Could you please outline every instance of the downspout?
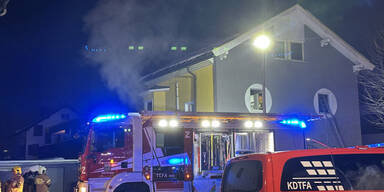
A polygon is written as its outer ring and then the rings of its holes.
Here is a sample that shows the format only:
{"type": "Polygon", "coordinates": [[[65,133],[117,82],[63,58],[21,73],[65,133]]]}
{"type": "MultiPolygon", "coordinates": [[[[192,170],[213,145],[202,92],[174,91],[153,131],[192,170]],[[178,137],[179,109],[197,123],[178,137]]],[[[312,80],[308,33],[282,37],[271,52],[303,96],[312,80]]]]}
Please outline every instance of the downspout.
{"type": "Polygon", "coordinates": [[[186,68],[188,73],[192,76],[193,84],[193,91],[192,96],[193,100],[192,98],[193,103],[192,108],[192,112],[196,112],[196,86],[197,88],[196,79],[197,79],[195,74],[191,72],[190,68],[188,67],[186,68]]]}

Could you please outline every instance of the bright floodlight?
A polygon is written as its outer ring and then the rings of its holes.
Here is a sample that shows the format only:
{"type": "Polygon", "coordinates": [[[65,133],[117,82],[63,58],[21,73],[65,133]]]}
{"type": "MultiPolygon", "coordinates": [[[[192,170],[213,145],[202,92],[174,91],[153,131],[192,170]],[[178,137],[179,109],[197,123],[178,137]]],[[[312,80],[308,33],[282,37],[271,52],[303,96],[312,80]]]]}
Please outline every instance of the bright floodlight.
{"type": "Polygon", "coordinates": [[[203,128],[211,127],[210,126],[210,121],[208,120],[203,120],[201,124],[203,128]]]}
{"type": "Polygon", "coordinates": [[[255,129],[256,128],[260,128],[263,127],[263,123],[260,121],[255,121],[254,124],[255,129]]]}
{"type": "Polygon", "coordinates": [[[264,35],[259,35],[261,36],[256,37],[253,42],[253,46],[257,47],[259,49],[264,50],[268,48],[270,46],[271,42],[270,38],[268,36],[264,35]]]}
{"type": "Polygon", "coordinates": [[[169,122],[169,126],[172,127],[177,127],[178,125],[178,121],[176,120],[170,120],[169,122]]]}
{"type": "Polygon", "coordinates": [[[310,138],[306,138],[306,141],[310,141],[311,139],[310,138]]]}
{"type": "Polygon", "coordinates": [[[161,120],[160,120],[158,124],[160,128],[161,127],[165,127],[169,125],[168,124],[167,120],[163,120],[165,119],[161,120]]]}
{"type": "Polygon", "coordinates": [[[253,126],[253,122],[251,121],[246,121],[244,124],[245,127],[248,128],[252,128],[253,126]]]}
{"type": "Polygon", "coordinates": [[[217,120],[213,120],[212,123],[212,127],[216,128],[219,127],[220,127],[220,122],[217,120]]]}

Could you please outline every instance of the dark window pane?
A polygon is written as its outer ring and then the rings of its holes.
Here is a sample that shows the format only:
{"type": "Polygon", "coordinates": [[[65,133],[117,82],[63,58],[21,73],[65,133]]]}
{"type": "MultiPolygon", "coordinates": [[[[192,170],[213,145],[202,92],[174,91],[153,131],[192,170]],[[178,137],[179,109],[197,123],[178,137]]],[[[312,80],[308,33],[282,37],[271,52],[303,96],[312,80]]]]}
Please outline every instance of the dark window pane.
{"type": "Polygon", "coordinates": [[[300,191],[345,190],[384,190],[384,154],[348,154],[346,155],[332,155],[312,156],[296,158],[288,160],[285,165],[283,170],[280,187],[281,191],[300,191]]]}
{"type": "Polygon", "coordinates": [[[36,136],[42,136],[43,134],[43,126],[41,125],[36,125],[33,129],[33,135],[36,136]]]}
{"type": "Polygon", "coordinates": [[[250,105],[251,109],[256,110],[263,110],[263,97],[262,90],[258,89],[251,89],[250,92],[250,105]]]}
{"type": "Polygon", "coordinates": [[[322,113],[329,113],[329,98],[327,94],[318,94],[318,102],[319,112],[322,113]]]}
{"type": "Polygon", "coordinates": [[[241,161],[230,164],[225,170],[223,181],[223,191],[226,192],[240,191],[243,192],[252,192],[259,191],[262,187],[262,164],[260,161],[252,160],[247,160],[245,161],[241,161]]]}
{"type": "Polygon", "coordinates": [[[65,113],[63,114],[61,114],[61,119],[64,120],[69,120],[69,114],[65,113]]]}
{"type": "Polygon", "coordinates": [[[184,131],[182,130],[165,131],[161,131],[157,130],[156,135],[156,145],[161,148],[165,156],[173,155],[183,153],[184,151],[184,131]]]}
{"type": "Polygon", "coordinates": [[[291,55],[291,59],[294,60],[303,60],[303,48],[302,43],[290,43],[291,50],[289,51],[291,52],[287,53],[291,55]]]}
{"type": "Polygon", "coordinates": [[[148,101],[150,102],[147,102],[147,111],[153,111],[153,105],[152,101],[148,101]]]}
{"type": "Polygon", "coordinates": [[[28,145],[28,155],[31,155],[36,156],[38,153],[39,149],[39,145],[37,144],[31,144],[33,145],[28,145]]]}
{"type": "Polygon", "coordinates": [[[124,147],[125,141],[125,133],[123,128],[116,126],[102,126],[98,127],[95,127],[94,131],[96,132],[92,135],[92,151],[99,152],[103,152],[110,149],[115,148],[120,148],[124,147]]]}
{"type": "Polygon", "coordinates": [[[285,42],[283,41],[276,41],[274,47],[273,45],[274,49],[273,56],[275,58],[285,59],[285,42]]]}

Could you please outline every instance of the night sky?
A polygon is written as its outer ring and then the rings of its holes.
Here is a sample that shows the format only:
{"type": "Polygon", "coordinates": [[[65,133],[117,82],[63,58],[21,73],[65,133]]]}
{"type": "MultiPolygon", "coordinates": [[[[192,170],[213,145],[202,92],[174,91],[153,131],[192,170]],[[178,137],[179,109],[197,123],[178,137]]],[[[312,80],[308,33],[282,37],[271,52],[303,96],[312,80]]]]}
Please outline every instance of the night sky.
{"type": "Polygon", "coordinates": [[[8,6],[8,14],[0,19],[0,78],[1,86],[0,109],[1,142],[8,141],[5,137],[17,130],[38,121],[62,107],[71,107],[86,119],[97,113],[111,111],[132,111],[134,105],[130,97],[138,88],[132,80],[180,58],[185,57],[252,28],[265,18],[274,15],[298,2],[349,43],[365,55],[371,41],[380,28],[384,28],[384,0],[378,0],[194,0],[160,1],[162,2],[139,0],[135,1],[109,0],[77,0],[55,1],[31,0],[11,0],[8,6]],[[84,45],[108,49],[107,57],[116,56],[118,60],[109,60],[102,56],[85,53],[84,45]],[[128,53],[120,50],[129,47],[128,43],[145,46],[144,53],[128,53]],[[171,53],[167,48],[172,45],[189,47],[186,53],[171,53]],[[110,79],[111,68],[118,70],[117,76],[129,76],[129,78],[110,79]],[[125,86],[126,91],[118,92],[120,86],[125,86]],[[115,32],[119,35],[111,39],[115,32]]]}

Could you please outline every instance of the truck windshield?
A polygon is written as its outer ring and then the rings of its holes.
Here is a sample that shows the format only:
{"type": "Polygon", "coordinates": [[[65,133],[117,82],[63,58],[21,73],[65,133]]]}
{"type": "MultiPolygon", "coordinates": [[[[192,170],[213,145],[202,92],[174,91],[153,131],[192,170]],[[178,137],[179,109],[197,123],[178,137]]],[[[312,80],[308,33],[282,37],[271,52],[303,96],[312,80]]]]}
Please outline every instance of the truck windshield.
{"type": "Polygon", "coordinates": [[[384,154],[351,154],[349,155],[333,155],[313,156],[296,158],[288,160],[285,165],[283,170],[281,184],[281,191],[304,191],[340,190],[384,190],[384,154]]]}
{"type": "Polygon", "coordinates": [[[180,129],[181,130],[164,131],[156,130],[156,146],[157,148],[161,148],[164,155],[164,156],[168,156],[178,154],[184,153],[184,131],[180,129]]]}
{"type": "Polygon", "coordinates": [[[91,137],[92,141],[91,151],[94,152],[103,152],[109,149],[114,148],[120,148],[124,147],[124,133],[125,133],[124,129],[118,126],[101,126],[99,127],[95,127],[91,137]]]}

